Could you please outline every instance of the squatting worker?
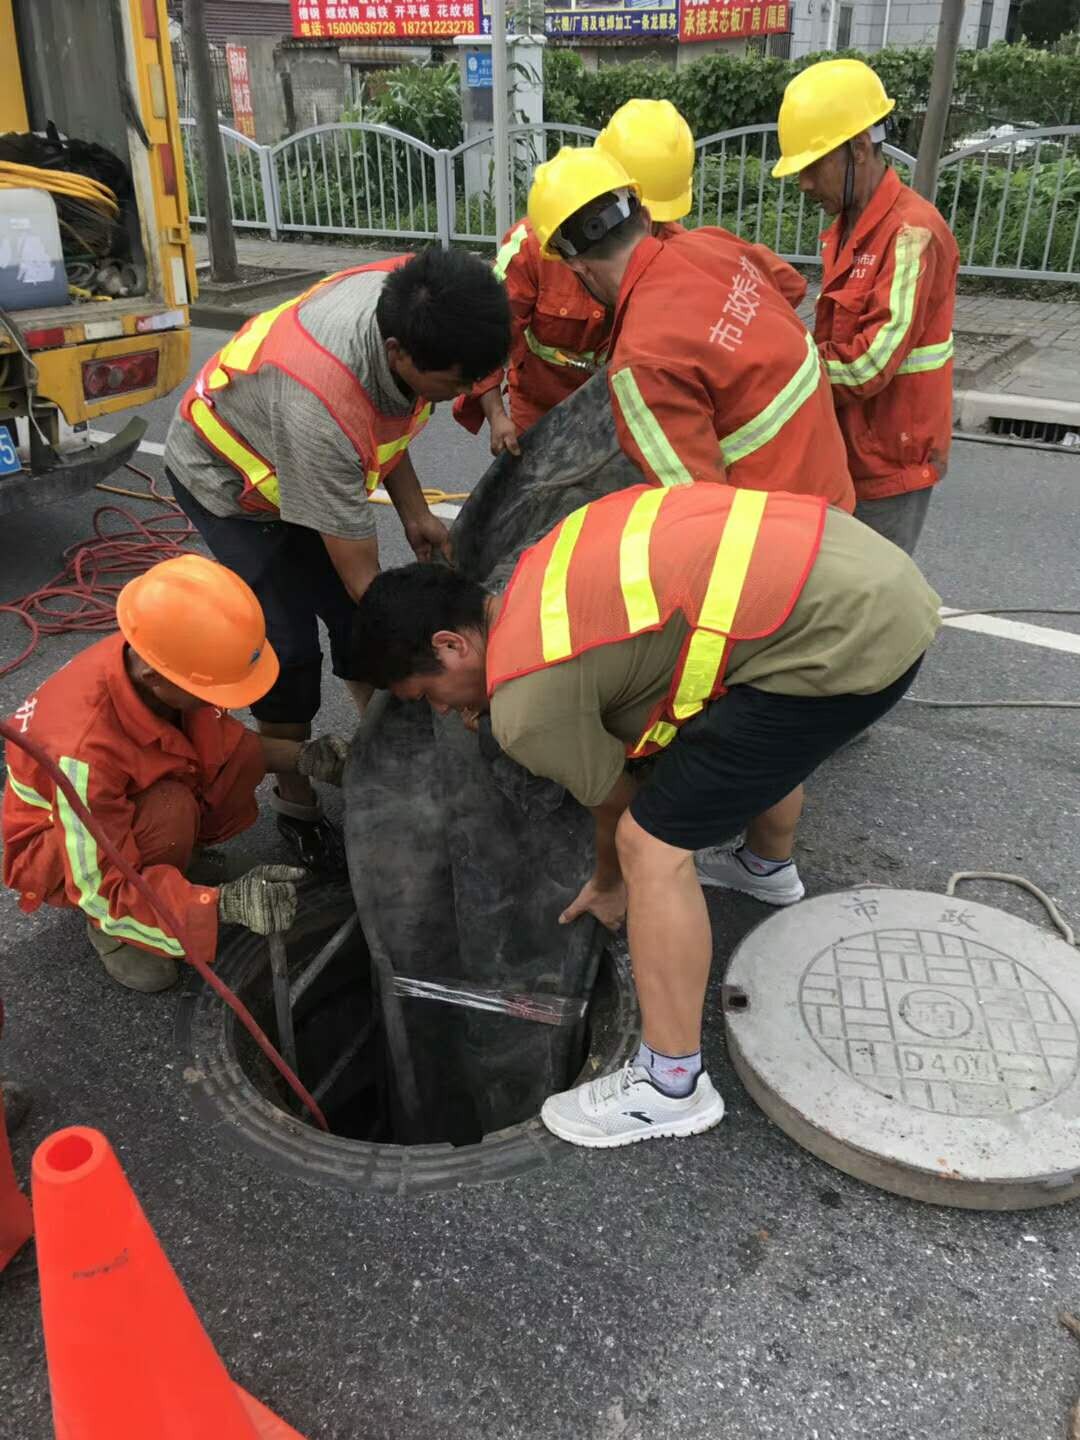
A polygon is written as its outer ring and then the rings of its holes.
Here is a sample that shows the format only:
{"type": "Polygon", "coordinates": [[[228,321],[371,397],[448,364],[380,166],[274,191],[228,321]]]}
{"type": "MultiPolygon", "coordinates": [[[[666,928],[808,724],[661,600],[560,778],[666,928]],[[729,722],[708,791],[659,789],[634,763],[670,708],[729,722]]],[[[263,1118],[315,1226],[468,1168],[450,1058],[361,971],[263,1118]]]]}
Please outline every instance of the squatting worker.
{"type": "Polygon", "coordinates": [[[851,511],[854,497],[827,379],[812,338],[754,249],[724,230],[703,228],[660,239],[650,234],[639,186],[606,150],[565,148],[551,161],[538,167],[529,195],[529,214],[544,253],[561,257],[594,295],[615,308],[607,374],[621,448],[650,481],[669,486],[701,481],[823,495],[829,502],[851,511]]]}
{"type": "Polygon", "coordinates": [[[501,602],[450,570],[415,565],[379,576],[358,607],[354,663],[367,680],[439,710],[489,709],[494,738],[522,766],[565,786],[596,817],[596,871],[561,917],[564,923],[588,911],[613,928],[628,910],[629,942],[643,1020],[643,1045],[625,1070],[547,1100],[541,1115],[554,1134],[579,1145],[609,1147],[656,1136],[693,1134],[720,1121],[723,1105],[700,1065],[700,1027],[711,952],[709,924],[692,857],[755,822],[780,864],[791,857],[795,817],[783,811],[783,800],[835,749],[889,710],[906,691],[938,626],[937,597],[904,553],[821,498],[697,484],[665,489],[641,486],[618,492],[574,512],[522,557],[501,602]],[[625,761],[658,751],[652,774],[636,793],[625,761]]]}
{"type": "MultiPolygon", "coordinates": [[[[425,503],[407,448],[429,417],[433,401],[452,399],[504,360],[509,344],[509,310],[504,290],[481,259],[460,251],[435,249],[345,271],[249,322],[198,374],[168,432],[165,460],[176,498],[217,558],[247,580],[263,604],[268,634],[281,662],[280,678],[252,709],[261,732],[269,738],[304,740],[320,704],[319,619],[327,626],[334,673],[344,679],[360,708],[367,696],[347,667],[347,641],[354,605],[379,567],[375,512],[367,497],[384,483],[419,560],[446,548],[447,532],[425,503]]],[[[303,863],[320,869],[344,865],[340,837],[323,816],[313,789],[302,775],[279,773],[273,800],[278,825],[303,863]]]]}
{"type": "Polygon", "coordinates": [[[780,158],[773,176],[798,175],[801,191],[836,219],[822,237],[823,277],[816,309],[815,336],[830,379],[856,492],[856,516],[912,554],[926,516],[933,486],[944,476],[950,447],[953,400],[953,320],[959,256],[955,239],[937,208],[900,181],[883,156],[884,119],[894,107],[876,74],[859,60],[843,59],[820,62],[803,71],[787,86],[779,115],[780,158]]]}
{"type": "MultiPolygon", "coordinates": [[[[556,257],[545,256],[527,216],[509,230],[496,257],[495,272],[506,284],[512,315],[512,343],[506,369],[500,367],[454,404],[455,418],[475,435],[487,418],[492,454],[519,453],[518,436],[587,381],[605,361],[611,328],[612,308],[591,293],[573,271],[556,257]],[[508,414],[501,395],[504,377],[509,408],[508,414]]],[[[694,143],[690,126],[670,101],[635,98],[620,106],[595,142],[597,146],[613,156],[640,185],[654,235],[662,239],[684,230],[677,222],[691,210],[694,143]]]]}
{"type": "MultiPolygon", "coordinates": [[[[240,923],[261,934],[288,929],[296,912],[295,881],[305,873],[291,866],[265,865],[218,886],[197,882],[197,872],[224,871],[223,855],[197,852],[247,829],[257,816],[255,789],[268,769],[339,783],[347,745],[339,736],[299,743],[257,736],[226,712],[250,704],[268,691],[278,676],[278,659],[266,639],[263,615],[254,593],[235,573],[199,555],[185,555],[161,563],[123,587],[116,607],[121,633],[94,643],[57,672],[21,705],[11,720],[16,729],[38,743],[65,774],[111,841],[185,925],[193,953],[209,963],[215,956],[219,921],[240,923]]],[[[18,892],[25,912],[44,905],[82,909],[91,943],[112,979],[131,989],[153,993],[174,984],[185,949],[111,861],[44,768],[19,747],[9,744],[2,813],[3,883],[18,892]]]]}

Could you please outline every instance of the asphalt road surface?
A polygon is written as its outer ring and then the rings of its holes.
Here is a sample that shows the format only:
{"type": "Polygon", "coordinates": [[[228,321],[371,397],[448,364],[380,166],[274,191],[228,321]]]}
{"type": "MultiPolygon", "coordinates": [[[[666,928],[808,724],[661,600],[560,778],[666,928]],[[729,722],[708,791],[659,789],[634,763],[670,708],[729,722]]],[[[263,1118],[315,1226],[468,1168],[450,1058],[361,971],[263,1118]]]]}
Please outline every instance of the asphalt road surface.
{"type": "MultiPolygon", "coordinates": [[[[409,1197],[359,1195],[288,1180],[236,1149],[224,1127],[205,1127],[187,1095],[173,1032],[178,996],[141,997],[113,987],[85,946],[79,917],[50,910],[23,916],[7,893],[0,897],[0,983],[8,1016],[0,1066],[35,1087],[37,1107],[13,1146],[23,1176],[34,1145],[55,1127],[79,1121],[109,1134],[173,1264],[233,1376],[312,1440],[911,1440],[1050,1440],[1064,1433],[1065,1413],[1080,1391],[1080,1348],[1056,1323],[1058,1308],[1080,1309],[1077,1206],[1013,1214],[952,1212],[898,1199],[847,1178],[799,1149],[765,1119],[742,1090],[725,1057],[717,991],[730,949],[765,913],[752,899],[712,894],[716,957],[706,1025],[707,1064],[729,1103],[725,1122],[708,1136],[605,1153],[567,1151],[558,1165],[516,1181],[409,1197]]],[[[937,891],[962,867],[1022,871],[1080,920],[1076,762],[1079,715],[1066,711],[930,711],[902,703],[863,744],[832,759],[813,780],[797,858],[811,895],[868,881],[937,891]]],[[[959,607],[1079,606],[1080,465],[1072,457],[962,443],[934,503],[919,559],[947,605],[959,607]]],[[[1017,628],[945,629],[919,678],[917,693],[948,698],[1080,697],[1080,623],[1072,617],[1025,615],[1017,628]]],[[[36,1440],[52,1435],[33,1255],[25,1252],[0,1279],[0,1436],[36,1440]]],[[[0,593],[16,596],[48,579],[103,497],[93,495],[4,520],[0,593]]],[[[414,449],[422,481],[449,490],[469,487],[483,470],[487,452],[440,412],[414,449]]],[[[0,682],[0,708],[8,712],[82,643],[75,637],[46,642],[20,672],[0,682]]],[[[266,818],[237,844],[250,861],[280,858],[283,848],[266,818]]],[[[975,886],[970,895],[1043,922],[1039,908],[1017,893],[975,886]]],[[[408,558],[392,510],[379,517],[386,564],[408,558]]],[[[331,683],[321,725],[347,727],[351,708],[331,683]]],[[[150,407],[149,443],[161,444],[175,398],[150,407]]],[[[22,645],[18,624],[0,615],[0,655],[22,645]]],[[[205,330],[195,335],[196,364],[223,338],[205,330]]],[[[159,473],[160,456],[149,452],[138,462],[159,473]]]]}

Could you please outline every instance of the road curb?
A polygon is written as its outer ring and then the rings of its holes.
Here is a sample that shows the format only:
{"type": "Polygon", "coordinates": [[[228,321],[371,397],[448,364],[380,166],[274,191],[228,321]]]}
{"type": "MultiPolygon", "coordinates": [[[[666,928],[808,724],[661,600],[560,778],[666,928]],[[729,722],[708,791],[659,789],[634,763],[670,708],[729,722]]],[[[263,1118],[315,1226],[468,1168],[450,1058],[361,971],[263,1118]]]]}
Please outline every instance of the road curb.
{"type": "Polygon", "coordinates": [[[1080,403],[1043,396],[1031,396],[1004,391],[985,391],[973,389],[954,390],[954,421],[963,431],[973,431],[986,427],[992,419],[1030,421],[1045,424],[1058,424],[1080,431],[1080,403]]]}

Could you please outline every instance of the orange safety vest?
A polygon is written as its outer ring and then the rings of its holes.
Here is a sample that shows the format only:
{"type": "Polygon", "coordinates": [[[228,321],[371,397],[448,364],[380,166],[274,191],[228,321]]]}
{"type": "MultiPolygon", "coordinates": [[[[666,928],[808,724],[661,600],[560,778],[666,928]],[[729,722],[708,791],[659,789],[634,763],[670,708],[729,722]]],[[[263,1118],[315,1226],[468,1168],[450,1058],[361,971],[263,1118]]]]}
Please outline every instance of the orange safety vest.
{"type": "Polygon", "coordinates": [[[315,341],[303,324],[299,308],[318,291],[359,273],[394,270],[408,261],[409,255],[348,269],[324,279],[296,297],[249,320],[235,336],[203,366],[181,402],[180,413],[207,446],[239,472],[245,484],[239,502],[246,510],[275,513],[281,507],[278,480],[272,461],[258,451],[216,412],[213,393],[223,391],[237,375],[254,375],[265,365],[272,365],[292,377],[319,400],[366,465],[365,488],[370,495],[387,476],[431,415],[431,403],[419,399],[409,416],[390,416],[379,412],[357,377],[344,362],[315,341]]]}
{"type": "Polygon", "coordinates": [[[724,692],[723,678],[732,644],[772,635],[788,618],[817,556],[827,507],[825,498],[704,484],[682,487],[634,486],[575,510],[520,558],[487,645],[487,695],[515,678],[570,660],[586,651],[662,627],[679,611],[691,627],[664,700],[657,706],[640,738],[625,747],[632,758],[649,754],[671,743],[681,725],[724,692]]]}

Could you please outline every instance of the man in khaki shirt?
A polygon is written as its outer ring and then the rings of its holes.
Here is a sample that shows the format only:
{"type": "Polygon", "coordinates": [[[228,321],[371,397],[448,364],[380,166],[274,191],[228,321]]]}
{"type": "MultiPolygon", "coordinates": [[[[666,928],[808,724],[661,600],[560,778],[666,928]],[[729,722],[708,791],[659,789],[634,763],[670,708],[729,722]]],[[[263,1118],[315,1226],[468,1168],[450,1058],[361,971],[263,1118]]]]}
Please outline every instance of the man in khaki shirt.
{"type": "MultiPolygon", "coordinates": [[[[630,947],[643,1022],[642,1049],[623,1071],[549,1098],[541,1113],[547,1128],[572,1143],[602,1149],[658,1136],[695,1134],[719,1122],[724,1106],[700,1063],[701,1016],[712,951],[707,914],[694,865],[694,852],[747,831],[747,845],[729,863],[743,872],[720,882],[757,893],[747,881],[759,880],[762,898],[788,904],[804,893],[791,857],[804,781],[823,760],[886,713],[905,694],[938,627],[938,598],[904,552],[843,512],[828,510],[819,548],[787,619],[763,639],[732,643],[724,680],[727,691],[682,726],[641,781],[627,771],[627,755],[670,690],[690,627],[679,609],[656,627],[501,681],[487,674],[489,635],[512,611],[472,581],[435,567],[411,566],[378,576],[359,604],[352,657],[359,675],[405,700],[425,699],[440,713],[490,710],[492,731],[505,752],[528,770],[563,784],[597,821],[595,873],[560,918],[565,924],[588,911],[614,929],[628,912],[630,947]]],[[[688,543],[716,549],[716,533],[701,526],[688,543]]],[[[621,615],[623,596],[598,597],[621,615]]]]}

